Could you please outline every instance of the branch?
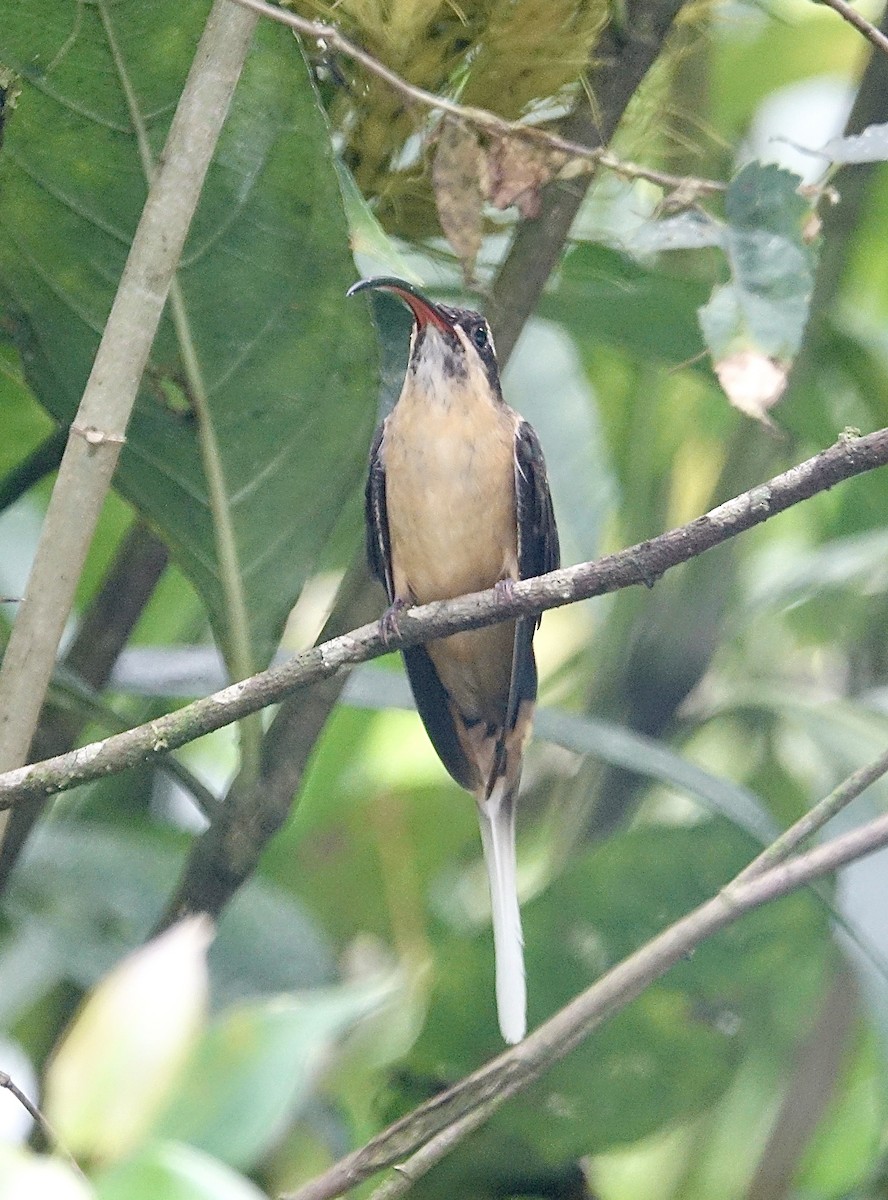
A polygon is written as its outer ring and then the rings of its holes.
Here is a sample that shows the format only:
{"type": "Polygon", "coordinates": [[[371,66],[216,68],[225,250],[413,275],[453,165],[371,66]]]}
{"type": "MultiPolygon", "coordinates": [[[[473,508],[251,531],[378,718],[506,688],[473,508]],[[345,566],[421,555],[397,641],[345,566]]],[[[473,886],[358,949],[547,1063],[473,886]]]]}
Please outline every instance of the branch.
{"type": "Polygon", "coordinates": [[[204,179],[252,38],[256,19],[224,0],[215,0],[169,132],[162,165],[151,186],[87,385],[74,422],[50,501],[28,586],[0,670],[0,766],[11,767],[25,760],[55,662],[59,640],[72,605],[75,589],[118,459],[136,394],[204,179]]]}
{"type": "MultiPolygon", "coordinates": [[[[194,843],[178,887],[160,922],[161,930],[188,913],[202,912],[216,916],[257,865],[264,849],[288,817],[315,744],[339,698],[346,677],[341,673],[310,689],[294,692],[281,704],[263,739],[258,780],[240,775],[234,781],[208,828],[194,843]]],[[[378,593],[361,556],[343,579],[335,606],[320,637],[330,638],[373,616],[378,610],[378,593]]]]}
{"type": "Polygon", "coordinates": [[[36,1124],[48,1145],[62,1154],[76,1174],[81,1178],[86,1179],[83,1171],[74,1157],[62,1144],[47,1119],[42,1112],[15,1083],[7,1072],[0,1071],[0,1088],[7,1090],[21,1105],[36,1124]]]}
{"type": "MultiPolygon", "coordinates": [[[[685,0],[631,0],[613,16],[595,47],[593,64],[589,71],[589,87],[595,97],[594,111],[585,94],[580,97],[562,127],[573,139],[592,140],[600,154],[613,137],[634,94],[660,54],[663,45],[685,0]]],[[[553,181],[542,189],[540,217],[520,221],[507,255],[493,283],[488,308],[501,366],[506,365],[525,323],[535,309],[540,296],[560,258],[572,226],[592,182],[591,175],[571,182],[553,181]]]]}
{"type": "Polygon", "coordinates": [[[307,19],[262,0],[235,0],[242,7],[286,25],[302,35],[324,43],[361,65],[368,71],[384,81],[409,102],[450,115],[496,137],[512,137],[555,152],[603,166],[628,179],[644,179],[687,196],[723,192],[726,184],[718,181],[674,175],[618,159],[602,146],[590,146],[531,125],[504,119],[485,109],[465,106],[413,85],[349,39],[335,26],[307,19]]]}
{"type": "Polygon", "coordinates": [[[836,12],[866,38],[875,47],[883,53],[888,55],[888,37],[858,12],[845,0],[820,0],[836,12]]]}
{"type": "Polygon", "coordinates": [[[888,772],[888,750],[871,763],[855,771],[766,848],[737,876],[736,882],[742,883],[759,876],[786,860],[799,845],[821,829],[834,817],[876,781],[888,772]]]}
{"type": "MultiPolygon", "coordinates": [[[[119,547],[100,589],[92,599],[82,619],[76,636],[65,657],[64,664],[91,692],[98,693],[104,689],[113,667],[165,569],[168,557],[167,547],[145,525],[138,521],[133,524],[119,547]]],[[[64,753],[76,745],[85,720],[84,714],[57,708],[50,703],[45,706],[28,753],[29,760],[33,761],[64,753]]],[[[30,803],[17,806],[6,827],[0,850],[0,893],[6,887],[10,874],[43,807],[44,798],[36,798],[30,803]]],[[[116,731],[130,723],[122,723],[102,728],[116,731]]]]}
{"type": "Polygon", "coordinates": [[[27,457],[0,480],[0,512],[12,505],[32,487],[50,473],[59,467],[68,437],[68,429],[60,428],[48,435],[27,457]]]}
{"type": "MultiPolygon", "coordinates": [[[[309,1183],[284,1196],[282,1200],[332,1200],[381,1170],[395,1165],[409,1184],[516,1093],[526,1088],[589,1036],[597,1028],[702,943],[749,912],[790,893],[852,861],[888,845],[888,815],[884,815],[859,828],[743,882],[743,872],[718,893],[618,964],[521,1042],[447,1090],[431,1098],[309,1183]]],[[[387,1200],[407,1189],[392,1180],[379,1193],[387,1200]]]]}
{"type": "MultiPolygon", "coordinates": [[[[258,782],[242,773],[234,782],[210,828],[195,842],[179,886],[162,920],[162,926],[186,912],[203,911],[216,915],[257,865],[263,849],[289,814],[307,761],[328,714],[337,701],[343,680],[339,675],[308,691],[294,693],[282,704],[264,740],[258,782]]],[[[595,45],[593,90],[597,101],[594,116],[583,92],[559,132],[595,145],[608,143],[632,95],[657,56],[682,0],[658,0],[653,4],[631,0],[624,22],[610,22],[595,45]]],[[[561,182],[543,190],[541,219],[520,222],[517,236],[494,285],[492,307],[501,362],[505,362],[512,342],[535,305],[550,271],[560,255],[575,211],[590,181],[576,179],[568,186],[561,182]],[[521,285],[510,289],[508,280],[517,268],[521,285]]],[[[378,611],[378,593],[362,561],[356,576],[345,580],[337,606],[321,637],[328,639],[371,619],[378,611]]],[[[436,98],[421,92],[429,104],[436,98]]]]}
{"type": "Polygon", "coordinates": [[[600,559],[517,583],[507,599],[494,590],[416,607],[401,614],[398,636],[385,641],[377,621],[298,654],[293,659],[136,728],[58,757],[0,774],[0,809],[26,797],[45,796],[128,768],[218,729],[348,667],[397,649],[523,615],[530,615],[639,584],[649,587],[670,568],[683,563],[840,482],[888,463],[888,432],[886,428],[862,437],[848,433],[825,451],[708,512],[692,522],[633,547],[600,559]]]}

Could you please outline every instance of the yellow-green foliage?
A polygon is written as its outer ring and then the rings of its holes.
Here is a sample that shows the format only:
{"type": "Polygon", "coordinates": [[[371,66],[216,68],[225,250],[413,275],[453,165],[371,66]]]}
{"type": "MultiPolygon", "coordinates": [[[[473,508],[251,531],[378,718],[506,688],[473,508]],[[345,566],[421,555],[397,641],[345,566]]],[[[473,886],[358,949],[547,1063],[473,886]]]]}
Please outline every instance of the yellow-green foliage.
{"type": "MultiPolygon", "coordinates": [[[[334,6],[319,3],[298,5],[302,10],[335,22],[372,54],[416,86],[515,118],[576,84],[609,11],[605,0],[343,0],[334,6]]],[[[391,230],[414,238],[438,231],[431,188],[421,158],[392,170],[410,137],[429,128],[429,111],[409,104],[387,84],[345,62],[341,68],[353,86],[341,89],[331,103],[331,116],[346,138],[345,156],[365,196],[376,201],[379,218],[391,230]]]]}
{"type": "Polygon", "coordinates": [[[608,6],[600,3],[578,3],[574,0],[502,0],[491,7],[462,98],[466,103],[492,109],[509,118],[517,118],[538,100],[558,95],[566,86],[576,82],[588,61],[591,48],[607,18],[608,6]]]}

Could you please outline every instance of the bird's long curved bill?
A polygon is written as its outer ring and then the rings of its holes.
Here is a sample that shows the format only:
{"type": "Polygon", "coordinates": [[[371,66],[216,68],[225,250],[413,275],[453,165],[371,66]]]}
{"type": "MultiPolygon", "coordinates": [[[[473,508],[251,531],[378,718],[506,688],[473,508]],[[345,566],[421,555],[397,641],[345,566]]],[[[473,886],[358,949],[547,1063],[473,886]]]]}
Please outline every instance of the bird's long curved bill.
{"type": "Polygon", "coordinates": [[[411,310],[420,330],[430,323],[443,332],[452,330],[452,324],[440,307],[426,297],[410,284],[395,277],[373,277],[359,281],[350,287],[346,293],[347,299],[362,291],[373,290],[387,291],[402,300],[411,310]]]}

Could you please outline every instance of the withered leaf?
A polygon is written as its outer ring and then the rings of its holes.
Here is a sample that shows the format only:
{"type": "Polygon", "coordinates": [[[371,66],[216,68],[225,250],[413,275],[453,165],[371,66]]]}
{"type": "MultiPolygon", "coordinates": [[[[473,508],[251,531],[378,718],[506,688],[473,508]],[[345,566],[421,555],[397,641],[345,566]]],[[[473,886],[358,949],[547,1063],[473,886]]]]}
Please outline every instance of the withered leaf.
{"type": "Polygon", "coordinates": [[[475,130],[461,122],[446,119],[442,124],[432,168],[432,180],[437,210],[442,229],[450,244],[462,263],[466,279],[471,280],[482,237],[482,206],[486,185],[482,177],[486,170],[485,157],[475,130]]]}
{"type": "Polygon", "coordinates": [[[487,199],[500,210],[515,205],[524,218],[533,218],[540,214],[540,189],[559,172],[567,158],[565,154],[532,144],[516,137],[494,137],[487,151],[488,177],[487,199]]]}

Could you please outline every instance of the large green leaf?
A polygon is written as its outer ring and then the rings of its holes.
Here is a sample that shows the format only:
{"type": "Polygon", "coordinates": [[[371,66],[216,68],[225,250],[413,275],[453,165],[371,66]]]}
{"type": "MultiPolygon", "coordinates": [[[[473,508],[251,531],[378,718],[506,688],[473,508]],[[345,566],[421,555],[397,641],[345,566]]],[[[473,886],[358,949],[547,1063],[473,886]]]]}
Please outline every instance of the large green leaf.
{"type": "Polygon", "coordinates": [[[615,251],[593,244],[583,244],[575,247],[566,258],[553,292],[542,297],[540,312],[564,324],[579,341],[590,340],[613,344],[627,350],[635,359],[674,366],[696,359],[702,349],[696,313],[708,293],[705,285],[656,270],[647,270],[615,251]]]}
{"type": "MultiPolygon", "coordinates": [[[[374,413],[376,384],[372,333],[363,305],[345,305],[344,292],[354,273],[327,129],[297,44],[281,26],[260,23],[186,246],[178,278],[184,302],[178,328],[166,315],[152,353],[117,476],[118,487],[158,526],[202,596],[230,655],[233,592],[242,592],[249,618],[253,665],[267,658],[295,596],[343,520],[357,528],[357,494],[374,413]],[[233,531],[238,566],[224,578],[216,543],[226,523],[233,531]],[[213,500],[202,461],[216,452],[224,483],[221,496],[213,500]],[[193,398],[203,389],[208,400],[208,418],[199,417],[193,398]],[[188,338],[196,351],[190,376],[182,351],[188,338]]],[[[7,124],[0,164],[0,316],[13,328],[32,387],[55,417],[70,421],[85,382],[146,194],[136,129],[156,158],[162,144],[209,5],[160,0],[154,4],[37,0],[5,12],[0,33],[0,61],[21,75],[21,95],[7,124]]]]}
{"type": "Polygon", "coordinates": [[[798,352],[807,319],[813,284],[814,253],[804,240],[804,224],[811,211],[810,202],[798,194],[799,177],[776,166],[750,163],[730,182],[725,202],[727,222],[724,232],[724,246],[731,273],[731,282],[715,289],[709,302],[700,312],[700,321],[706,341],[716,362],[739,349],[753,348],[780,361],[789,361],[798,352]]]}
{"type": "MultiPolygon", "coordinates": [[[[93,986],[121,957],[147,936],[162,910],[170,881],[181,871],[185,847],[171,836],[60,821],[43,826],[30,842],[3,905],[7,931],[0,945],[0,1027],[8,1027],[62,979],[84,989],[93,986]],[[96,863],[101,863],[101,886],[97,886],[96,863]]],[[[326,939],[300,903],[281,889],[257,878],[244,885],[220,920],[218,934],[209,954],[213,1003],[219,1005],[250,996],[330,985],[335,978],[335,965],[326,939]]]]}
{"type": "Polygon", "coordinates": [[[102,1200],[264,1200],[263,1194],[249,1181],[212,1158],[190,1147],[172,1142],[152,1144],[132,1159],[100,1174],[96,1182],[98,1197],[102,1200]]]}
{"type": "MultiPolygon", "coordinates": [[[[708,941],[622,1012],[614,1016],[534,1086],[511,1102],[495,1122],[553,1163],[644,1136],[668,1123],[706,1110],[729,1085],[747,1053],[762,1046],[774,1061],[785,1065],[798,1038],[804,1035],[820,991],[828,930],[826,914],[810,896],[798,895],[755,913],[708,941]]],[[[648,827],[612,840],[576,862],[543,893],[523,906],[531,1028],[666,926],[719,889],[750,855],[749,840],[719,820],[691,828],[648,827]]],[[[438,970],[427,1025],[405,1065],[405,1078],[450,1080],[499,1049],[492,993],[493,955],[489,929],[472,939],[453,936],[438,944],[438,970]]]]}
{"type": "Polygon", "coordinates": [[[231,1008],[206,1031],[191,1059],[183,1085],[171,1098],[155,1129],[160,1136],[174,1136],[214,1155],[230,1165],[246,1170],[280,1137],[309,1099],[324,1062],[342,1035],[392,996],[392,980],[377,980],[340,989],[319,991],[298,996],[284,996],[231,1008]]]}

